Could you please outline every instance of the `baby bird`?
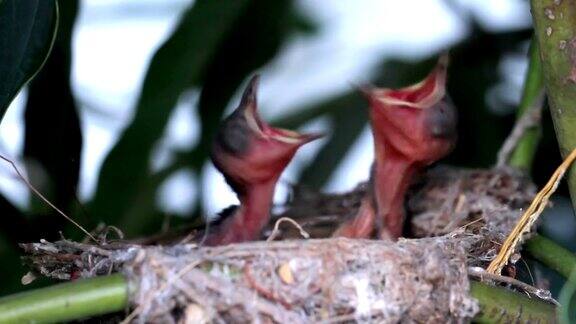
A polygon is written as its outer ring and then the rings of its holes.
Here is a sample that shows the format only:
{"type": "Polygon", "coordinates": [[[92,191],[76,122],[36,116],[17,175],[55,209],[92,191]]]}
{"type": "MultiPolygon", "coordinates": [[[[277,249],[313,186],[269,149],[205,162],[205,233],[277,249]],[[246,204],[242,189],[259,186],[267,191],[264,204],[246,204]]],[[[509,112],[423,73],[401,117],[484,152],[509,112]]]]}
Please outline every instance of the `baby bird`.
{"type": "Polygon", "coordinates": [[[420,82],[404,88],[396,89],[365,87],[361,90],[369,102],[370,120],[374,142],[375,158],[372,169],[368,190],[355,217],[341,225],[333,235],[353,238],[370,238],[376,230],[376,235],[381,238],[396,240],[401,236],[404,225],[404,198],[414,175],[420,170],[447,155],[454,147],[457,136],[456,128],[457,124],[456,110],[446,94],[445,87],[448,58],[445,54],[439,60],[436,66],[426,78],[420,82]]]}
{"type": "Polygon", "coordinates": [[[275,187],[280,176],[299,148],[303,145],[320,137],[320,134],[301,134],[293,131],[272,127],[263,121],[258,114],[256,93],[258,86],[259,76],[254,76],[250,81],[243,95],[240,103],[233,113],[223,121],[213,143],[211,154],[211,158],[215,166],[224,176],[227,182],[238,196],[241,206],[229,210],[217,226],[212,226],[203,244],[215,246],[259,239],[262,230],[269,221],[275,187]]]}

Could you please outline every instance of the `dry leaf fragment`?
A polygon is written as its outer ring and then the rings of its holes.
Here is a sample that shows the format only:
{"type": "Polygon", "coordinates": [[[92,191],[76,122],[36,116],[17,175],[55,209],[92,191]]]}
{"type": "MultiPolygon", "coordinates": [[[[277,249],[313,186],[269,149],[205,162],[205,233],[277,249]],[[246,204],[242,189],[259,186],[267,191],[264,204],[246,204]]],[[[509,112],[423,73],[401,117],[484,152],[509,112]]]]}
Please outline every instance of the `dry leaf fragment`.
{"type": "Polygon", "coordinates": [[[191,304],[186,307],[185,311],[184,316],[182,319],[181,324],[195,324],[208,323],[209,319],[205,311],[202,307],[197,304],[191,304]]]}
{"type": "Polygon", "coordinates": [[[293,284],[295,280],[289,263],[288,262],[281,265],[278,270],[278,274],[283,282],[288,285],[293,284]]]}

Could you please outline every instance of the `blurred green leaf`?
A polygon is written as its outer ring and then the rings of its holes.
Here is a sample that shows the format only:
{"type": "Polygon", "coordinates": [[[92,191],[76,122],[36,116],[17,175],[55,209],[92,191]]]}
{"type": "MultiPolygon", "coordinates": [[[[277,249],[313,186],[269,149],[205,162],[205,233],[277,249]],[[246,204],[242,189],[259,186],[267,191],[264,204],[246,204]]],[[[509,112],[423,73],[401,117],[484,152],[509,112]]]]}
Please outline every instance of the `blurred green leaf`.
{"type": "Polygon", "coordinates": [[[455,149],[449,158],[449,163],[470,167],[488,167],[493,165],[496,161],[497,152],[512,128],[515,118],[512,106],[507,116],[497,114],[488,107],[488,94],[503,80],[498,67],[504,57],[508,55],[521,53],[523,43],[527,44],[532,35],[531,30],[527,29],[518,31],[492,32],[486,31],[476,23],[472,23],[470,36],[451,50],[451,64],[449,70],[447,87],[450,95],[458,109],[459,119],[458,134],[459,138],[455,149]]]}
{"type": "Polygon", "coordinates": [[[5,241],[3,235],[0,235],[0,253],[3,262],[0,265],[0,274],[2,277],[2,285],[0,285],[0,296],[1,296],[23,289],[19,279],[25,274],[25,270],[20,259],[19,251],[14,245],[5,241]]]}
{"type": "Polygon", "coordinates": [[[49,53],[56,34],[58,16],[56,0],[29,0],[25,1],[11,0],[5,0],[0,3],[0,120],[2,119],[9,105],[20,90],[40,69],[49,53]]]}
{"type": "MultiPolygon", "coordinates": [[[[79,119],[70,85],[71,63],[71,46],[72,32],[78,8],[78,1],[70,0],[61,3],[60,12],[58,34],[51,53],[46,61],[43,68],[29,85],[28,98],[25,110],[24,121],[25,126],[24,155],[28,173],[31,183],[56,205],[69,214],[75,198],[79,175],[82,138],[79,119]]],[[[55,236],[65,223],[65,219],[56,213],[42,201],[32,195],[33,214],[46,214],[51,218],[50,227],[45,228],[46,234],[55,236]]]]}
{"type": "Polygon", "coordinates": [[[562,306],[559,309],[558,317],[559,323],[564,324],[576,323],[576,271],[573,271],[561,291],[559,297],[559,301],[562,306]]]}
{"type": "Polygon", "coordinates": [[[201,79],[216,50],[232,27],[237,18],[241,15],[249,1],[245,0],[230,1],[222,0],[198,0],[183,16],[179,24],[171,36],[156,52],[148,69],[137,105],[134,119],[125,131],[106,159],[101,170],[95,198],[90,207],[92,212],[108,224],[118,224],[119,220],[136,201],[140,187],[144,185],[149,173],[150,156],[153,146],[163,133],[169,117],[182,93],[201,79]]]}

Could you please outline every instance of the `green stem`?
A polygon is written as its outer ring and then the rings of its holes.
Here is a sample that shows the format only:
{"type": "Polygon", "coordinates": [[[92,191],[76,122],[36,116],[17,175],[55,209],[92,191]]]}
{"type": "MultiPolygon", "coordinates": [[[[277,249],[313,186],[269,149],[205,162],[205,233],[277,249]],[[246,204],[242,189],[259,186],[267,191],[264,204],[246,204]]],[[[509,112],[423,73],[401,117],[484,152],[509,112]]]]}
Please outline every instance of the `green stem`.
{"type": "Polygon", "coordinates": [[[556,322],[556,306],[536,299],[531,299],[521,294],[501,288],[491,286],[477,282],[471,282],[471,295],[479,301],[481,310],[473,320],[477,323],[552,323],[556,322]]]}
{"type": "MultiPolygon", "coordinates": [[[[544,0],[531,0],[531,9],[534,25],[536,38],[538,43],[549,104],[558,142],[564,157],[576,146],[576,7],[576,2],[572,1],[544,0]]],[[[568,183],[573,203],[576,207],[576,172],[569,172],[568,183]]]]}
{"type": "MultiPolygon", "coordinates": [[[[542,103],[538,103],[544,91],[543,77],[541,63],[537,43],[533,40],[530,45],[529,56],[529,60],[528,69],[525,78],[520,104],[518,109],[517,120],[535,105],[542,103]]],[[[513,151],[509,161],[509,165],[525,171],[529,173],[534,158],[541,133],[540,125],[528,129],[521,138],[513,151]]]]}
{"type": "Polygon", "coordinates": [[[11,295],[0,299],[0,323],[46,323],[61,322],[109,313],[122,310],[127,306],[128,296],[128,285],[123,276],[118,274],[108,276],[99,277],[60,284],[54,286],[11,295]]]}
{"type": "Polygon", "coordinates": [[[524,248],[530,255],[550,268],[556,271],[565,278],[569,278],[574,269],[576,269],[576,255],[547,238],[540,235],[536,235],[524,244],[524,248]]]}
{"type": "MultiPolygon", "coordinates": [[[[47,323],[68,321],[120,311],[128,306],[129,289],[126,281],[119,273],[109,276],[86,279],[13,295],[0,299],[0,323],[47,323]]],[[[554,318],[555,307],[547,303],[512,292],[505,289],[476,282],[471,282],[471,295],[480,302],[481,312],[474,320],[480,323],[488,323],[498,320],[517,319],[519,323],[528,322],[532,320],[536,322],[549,322],[554,318]]]]}
{"type": "Polygon", "coordinates": [[[576,321],[576,270],[570,276],[563,287],[559,295],[559,301],[561,305],[558,311],[558,318],[560,323],[564,324],[575,323],[576,321]]]}

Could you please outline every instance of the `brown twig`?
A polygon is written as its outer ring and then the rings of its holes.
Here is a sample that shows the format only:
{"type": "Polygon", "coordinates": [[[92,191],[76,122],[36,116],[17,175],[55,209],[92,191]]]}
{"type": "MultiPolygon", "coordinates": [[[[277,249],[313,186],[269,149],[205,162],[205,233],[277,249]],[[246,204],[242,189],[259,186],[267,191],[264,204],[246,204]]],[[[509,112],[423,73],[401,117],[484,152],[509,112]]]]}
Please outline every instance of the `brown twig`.
{"type": "Polygon", "coordinates": [[[272,232],[266,241],[273,241],[280,233],[279,227],[282,222],[287,222],[293,225],[298,229],[301,236],[306,239],[310,238],[310,235],[304,230],[300,224],[299,224],[294,220],[288,217],[281,217],[276,221],[273,229],[272,232]]]}
{"type": "Polygon", "coordinates": [[[502,168],[507,166],[513,152],[528,129],[539,124],[541,117],[543,104],[545,96],[544,92],[542,91],[535,100],[534,104],[528,108],[526,112],[517,120],[512,131],[503,144],[497,155],[496,168],[502,168]]]}

